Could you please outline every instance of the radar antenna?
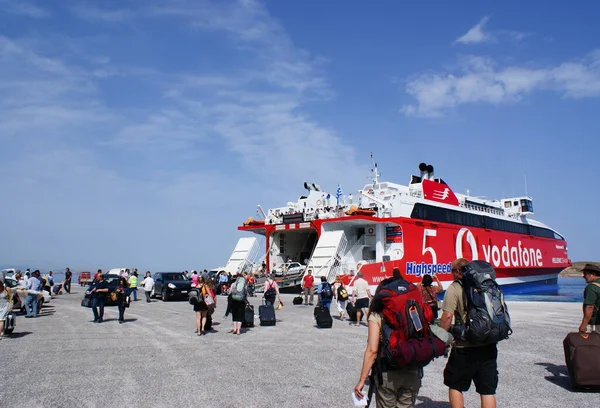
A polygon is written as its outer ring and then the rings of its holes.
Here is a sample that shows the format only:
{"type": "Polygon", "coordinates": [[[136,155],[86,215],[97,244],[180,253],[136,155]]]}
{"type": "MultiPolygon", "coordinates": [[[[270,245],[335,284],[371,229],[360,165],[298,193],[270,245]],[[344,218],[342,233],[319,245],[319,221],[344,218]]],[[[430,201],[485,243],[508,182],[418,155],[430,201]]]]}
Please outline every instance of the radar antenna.
{"type": "Polygon", "coordinates": [[[378,172],[378,168],[377,164],[374,159],[373,153],[371,151],[370,155],[373,167],[371,170],[372,176],[371,176],[374,185],[379,183],[379,177],[382,175],[378,172]]]}

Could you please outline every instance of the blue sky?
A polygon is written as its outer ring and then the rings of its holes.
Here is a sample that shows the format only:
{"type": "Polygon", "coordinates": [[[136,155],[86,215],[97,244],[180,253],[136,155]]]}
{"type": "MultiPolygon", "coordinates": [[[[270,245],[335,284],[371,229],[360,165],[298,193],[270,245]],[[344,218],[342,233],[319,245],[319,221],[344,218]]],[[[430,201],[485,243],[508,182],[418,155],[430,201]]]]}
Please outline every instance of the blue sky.
{"type": "Polygon", "coordinates": [[[370,150],[375,154],[384,179],[405,184],[420,161],[430,162],[455,191],[494,198],[525,193],[524,176],[539,219],[567,237],[572,260],[597,260],[596,234],[600,227],[596,201],[600,198],[596,159],[599,146],[600,49],[599,6],[591,2],[577,6],[528,2],[464,2],[460,8],[451,2],[281,1],[124,0],[118,1],[32,1],[0,0],[0,191],[2,195],[0,264],[51,268],[95,269],[128,266],[154,270],[211,268],[224,264],[240,235],[235,228],[261,205],[266,208],[285,204],[303,193],[302,182],[312,181],[333,192],[339,182],[346,193],[357,190],[367,181],[370,150]]]}

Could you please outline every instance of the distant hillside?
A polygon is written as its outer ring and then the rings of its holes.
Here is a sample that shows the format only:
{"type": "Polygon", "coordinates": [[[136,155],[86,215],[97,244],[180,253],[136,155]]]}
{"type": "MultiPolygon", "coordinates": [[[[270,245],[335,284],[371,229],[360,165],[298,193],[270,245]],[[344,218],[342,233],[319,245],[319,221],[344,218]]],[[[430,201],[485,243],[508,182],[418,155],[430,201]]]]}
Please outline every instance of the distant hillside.
{"type": "Polygon", "coordinates": [[[559,275],[561,277],[582,277],[582,269],[587,263],[594,264],[600,267],[600,262],[575,262],[569,267],[564,269],[559,275]]]}

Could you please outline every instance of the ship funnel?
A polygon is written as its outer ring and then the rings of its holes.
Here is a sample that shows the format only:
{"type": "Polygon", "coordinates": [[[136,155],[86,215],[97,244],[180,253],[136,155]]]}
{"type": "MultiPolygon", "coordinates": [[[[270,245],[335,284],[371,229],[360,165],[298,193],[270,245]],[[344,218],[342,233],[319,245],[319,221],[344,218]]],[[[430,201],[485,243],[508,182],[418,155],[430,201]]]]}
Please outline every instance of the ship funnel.
{"type": "Polygon", "coordinates": [[[320,186],[314,183],[312,185],[314,189],[314,191],[321,191],[321,190],[320,186]]]}
{"type": "Polygon", "coordinates": [[[427,167],[426,163],[420,163],[418,167],[419,167],[420,175],[421,180],[423,180],[425,176],[427,167]]]}
{"type": "Polygon", "coordinates": [[[308,190],[309,191],[313,190],[313,184],[310,184],[306,182],[304,182],[304,188],[308,190]]]}
{"type": "Polygon", "coordinates": [[[427,173],[427,176],[429,180],[433,180],[434,178],[434,167],[432,165],[428,165],[426,169],[427,173]]]}

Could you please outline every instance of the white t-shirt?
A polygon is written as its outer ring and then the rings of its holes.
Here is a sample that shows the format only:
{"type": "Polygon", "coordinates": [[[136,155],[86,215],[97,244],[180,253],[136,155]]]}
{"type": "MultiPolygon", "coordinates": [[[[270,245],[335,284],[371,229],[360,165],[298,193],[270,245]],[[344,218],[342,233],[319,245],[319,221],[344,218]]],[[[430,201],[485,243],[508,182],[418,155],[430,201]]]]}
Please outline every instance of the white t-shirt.
{"type": "Polygon", "coordinates": [[[356,299],[368,298],[368,295],[367,290],[369,286],[368,282],[362,278],[358,278],[354,283],[354,292],[356,295],[356,299]]]}
{"type": "Polygon", "coordinates": [[[143,282],[144,286],[144,290],[148,292],[151,291],[154,285],[154,281],[153,278],[149,277],[146,277],[143,282]]]}

